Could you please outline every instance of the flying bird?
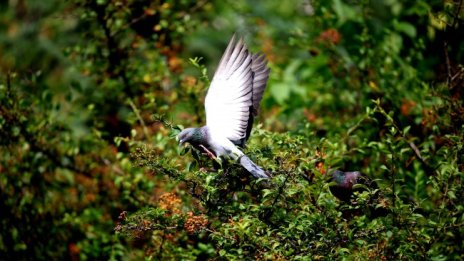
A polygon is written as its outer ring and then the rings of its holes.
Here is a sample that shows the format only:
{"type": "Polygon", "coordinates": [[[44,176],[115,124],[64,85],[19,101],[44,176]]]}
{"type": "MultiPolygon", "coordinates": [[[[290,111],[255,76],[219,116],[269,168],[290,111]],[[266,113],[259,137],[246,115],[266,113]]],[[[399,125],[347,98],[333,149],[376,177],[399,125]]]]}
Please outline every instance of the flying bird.
{"type": "Polygon", "coordinates": [[[220,61],[206,96],[205,102],[206,120],[206,126],[195,128],[187,128],[180,132],[177,137],[181,145],[187,142],[197,149],[204,152],[213,159],[229,158],[238,162],[256,178],[269,178],[268,174],[259,166],[250,160],[239,148],[243,148],[250,135],[254,118],[258,115],[260,103],[269,78],[270,70],[267,66],[267,60],[263,54],[253,54],[249,50],[241,37],[237,42],[235,34],[231,39],[220,61]]]}

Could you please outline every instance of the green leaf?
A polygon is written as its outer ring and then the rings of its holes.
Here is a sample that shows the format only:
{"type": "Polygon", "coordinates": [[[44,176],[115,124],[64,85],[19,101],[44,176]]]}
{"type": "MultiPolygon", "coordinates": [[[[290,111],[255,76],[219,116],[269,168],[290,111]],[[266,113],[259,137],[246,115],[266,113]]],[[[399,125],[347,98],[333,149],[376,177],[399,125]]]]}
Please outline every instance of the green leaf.
{"type": "Polygon", "coordinates": [[[284,83],[274,83],[273,85],[268,88],[271,90],[269,90],[274,99],[280,104],[282,104],[289,98],[290,94],[290,90],[288,85],[284,83]]]}
{"type": "Polygon", "coordinates": [[[393,24],[396,31],[402,32],[409,36],[411,38],[415,38],[417,34],[416,29],[413,25],[407,22],[398,22],[393,24]]]}

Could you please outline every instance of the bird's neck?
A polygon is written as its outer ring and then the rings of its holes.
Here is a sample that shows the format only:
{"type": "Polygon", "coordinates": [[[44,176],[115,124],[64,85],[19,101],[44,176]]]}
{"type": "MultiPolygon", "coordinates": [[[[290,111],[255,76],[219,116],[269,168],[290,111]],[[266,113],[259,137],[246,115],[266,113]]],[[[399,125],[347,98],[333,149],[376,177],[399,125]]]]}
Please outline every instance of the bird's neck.
{"type": "Polygon", "coordinates": [[[205,125],[204,127],[196,128],[194,130],[192,134],[190,142],[195,145],[204,144],[206,143],[208,134],[208,130],[205,125]]]}
{"type": "Polygon", "coordinates": [[[345,178],[347,177],[343,176],[338,175],[336,176],[335,177],[335,182],[339,185],[343,186],[346,185],[346,183],[345,185],[347,179],[345,178]]]}

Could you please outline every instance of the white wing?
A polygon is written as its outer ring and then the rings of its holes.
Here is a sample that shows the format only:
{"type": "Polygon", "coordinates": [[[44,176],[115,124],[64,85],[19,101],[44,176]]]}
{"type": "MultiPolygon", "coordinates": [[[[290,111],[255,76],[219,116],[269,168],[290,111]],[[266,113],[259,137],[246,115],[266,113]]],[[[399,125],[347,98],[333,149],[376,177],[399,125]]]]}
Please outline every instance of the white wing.
{"type": "Polygon", "coordinates": [[[253,75],[251,67],[252,63],[252,57],[242,39],[235,43],[235,34],[230,41],[220,61],[210,86],[205,100],[206,118],[206,122],[211,131],[226,137],[230,140],[239,140],[245,136],[251,109],[253,105],[252,93],[253,79],[253,75]]]}

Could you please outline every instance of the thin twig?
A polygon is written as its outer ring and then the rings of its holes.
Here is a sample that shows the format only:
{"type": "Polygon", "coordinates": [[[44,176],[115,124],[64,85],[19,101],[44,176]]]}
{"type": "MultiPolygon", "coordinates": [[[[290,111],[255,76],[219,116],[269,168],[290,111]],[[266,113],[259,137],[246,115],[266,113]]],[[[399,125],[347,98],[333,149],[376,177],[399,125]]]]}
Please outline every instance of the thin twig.
{"type": "Polygon", "coordinates": [[[407,141],[408,145],[413,151],[415,155],[423,165],[425,168],[426,172],[431,172],[432,170],[428,163],[425,161],[420,152],[418,148],[414,143],[413,141],[408,141],[412,139],[404,134],[404,133],[399,127],[391,116],[387,114],[385,110],[382,108],[380,104],[377,104],[377,107],[380,111],[387,119],[392,125],[404,140],[407,141]]]}
{"type": "Polygon", "coordinates": [[[7,74],[7,94],[10,94],[11,92],[11,71],[8,71],[7,74]]]}
{"type": "Polygon", "coordinates": [[[278,192],[271,205],[270,209],[268,209],[268,210],[264,217],[266,219],[268,219],[272,213],[275,205],[277,202],[280,196],[283,192],[284,188],[286,185],[289,177],[290,177],[289,173],[285,173],[287,174],[285,179],[283,183],[279,188],[278,192]]]}
{"type": "Polygon", "coordinates": [[[233,237],[224,235],[218,232],[208,228],[203,228],[203,230],[208,232],[212,234],[216,234],[222,237],[223,238],[233,241],[235,241],[237,240],[233,237]]]}
{"type": "Polygon", "coordinates": [[[447,70],[447,85],[450,90],[451,88],[451,81],[452,77],[451,72],[451,66],[449,57],[448,52],[448,43],[446,39],[443,44],[444,46],[444,51],[446,64],[447,70]]]}
{"type": "Polygon", "coordinates": [[[166,236],[165,238],[165,232],[163,231],[162,241],[161,242],[158,253],[156,259],[157,260],[161,260],[163,247],[165,240],[166,236]]]}
{"type": "Polygon", "coordinates": [[[456,25],[459,19],[459,14],[462,6],[463,0],[460,0],[458,6],[458,8],[456,10],[454,15],[453,16],[453,20],[454,18],[452,26],[454,28],[456,25]]]}
{"type": "Polygon", "coordinates": [[[179,127],[174,125],[172,122],[165,119],[165,115],[153,114],[155,115],[152,115],[153,120],[162,124],[166,127],[172,130],[179,130],[180,132],[180,128],[179,127]]]}
{"type": "Polygon", "coordinates": [[[93,2],[88,4],[87,3],[87,7],[95,11],[97,21],[103,30],[106,39],[106,46],[108,50],[109,54],[108,58],[109,66],[107,70],[112,76],[113,79],[118,77],[122,80],[124,92],[130,97],[136,96],[135,95],[130,87],[129,80],[126,73],[127,72],[127,68],[126,64],[127,60],[127,54],[124,50],[119,47],[119,43],[112,33],[110,28],[107,23],[107,18],[106,11],[109,4],[103,5],[99,5],[93,2]]]}
{"type": "Polygon", "coordinates": [[[132,25],[147,17],[147,13],[146,15],[145,13],[140,16],[131,20],[129,23],[127,23],[119,28],[119,29],[111,33],[111,37],[115,37],[117,35],[125,29],[126,29],[132,25]]]}
{"type": "Polygon", "coordinates": [[[137,118],[142,126],[143,132],[145,137],[148,141],[150,140],[150,136],[149,135],[148,130],[144,121],[140,114],[140,113],[136,106],[130,98],[129,97],[128,102],[135,114],[137,118]]]}
{"type": "MultiPolygon", "coordinates": [[[[395,192],[396,188],[396,173],[395,164],[396,160],[395,155],[396,155],[394,150],[393,149],[392,144],[389,144],[389,146],[390,152],[392,156],[390,170],[391,175],[392,193],[393,193],[392,198],[393,202],[392,202],[394,207],[396,207],[396,196],[395,192]]],[[[398,215],[394,215],[395,217],[398,215]]]]}
{"type": "MultiPolygon", "coordinates": [[[[453,89],[451,85],[457,74],[454,76],[452,76],[452,70],[448,52],[448,41],[446,40],[448,37],[448,30],[446,30],[446,35],[445,39],[443,43],[444,47],[445,60],[447,68],[447,85],[450,90],[453,89]]],[[[452,16],[453,17],[453,21],[451,25],[450,26],[452,31],[456,26],[459,19],[459,15],[461,8],[463,0],[460,0],[458,4],[457,8],[455,12],[452,16]]]]}

